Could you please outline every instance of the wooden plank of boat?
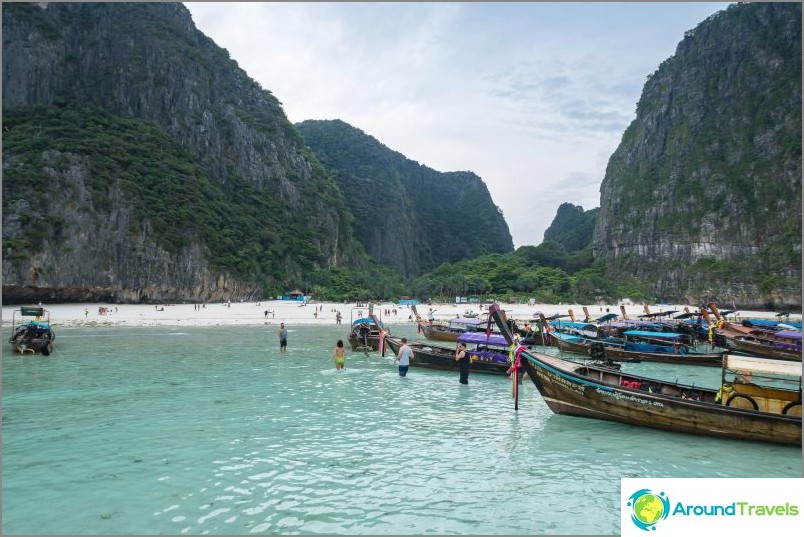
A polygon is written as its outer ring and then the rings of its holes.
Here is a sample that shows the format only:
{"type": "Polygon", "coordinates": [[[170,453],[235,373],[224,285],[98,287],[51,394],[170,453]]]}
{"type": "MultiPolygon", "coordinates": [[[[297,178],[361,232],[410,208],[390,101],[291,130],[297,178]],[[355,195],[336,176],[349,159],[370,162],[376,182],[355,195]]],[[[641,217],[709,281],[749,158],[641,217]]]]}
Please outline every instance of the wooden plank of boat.
{"type": "MultiPolygon", "coordinates": [[[[798,371],[798,390],[779,390],[789,401],[783,413],[741,408],[731,402],[741,402],[743,394],[733,394],[727,398],[722,397],[723,392],[622,373],[584,364],[577,363],[520,348],[519,354],[523,367],[548,405],[555,413],[600,419],[679,432],[735,439],[797,445],[802,444],[801,415],[801,375],[798,371]],[[793,415],[796,408],[799,415],[793,415]]],[[[493,305],[490,311],[498,327],[509,341],[514,342],[503,313],[498,306],[493,305]]]]}

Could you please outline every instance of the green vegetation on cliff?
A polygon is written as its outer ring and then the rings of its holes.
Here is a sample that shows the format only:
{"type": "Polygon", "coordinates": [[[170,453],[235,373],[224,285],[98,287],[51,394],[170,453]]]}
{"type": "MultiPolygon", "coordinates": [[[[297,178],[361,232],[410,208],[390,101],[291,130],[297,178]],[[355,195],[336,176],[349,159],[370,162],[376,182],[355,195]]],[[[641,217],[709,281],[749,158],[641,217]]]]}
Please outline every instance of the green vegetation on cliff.
{"type": "MultiPolygon", "coordinates": [[[[4,116],[4,156],[3,213],[13,213],[22,199],[34,209],[25,212],[19,234],[3,239],[7,254],[13,259],[22,260],[37,250],[46,238],[58,242],[59,234],[69,231],[51,217],[54,190],[64,192],[78,207],[83,187],[89,192],[91,203],[83,207],[104,216],[124,207],[131,212],[128,231],[135,236],[147,227],[155,243],[168,252],[175,253],[195,242],[206,245],[210,265],[248,280],[254,280],[269,288],[293,284],[282,261],[291,255],[305,273],[327,264],[327,253],[317,248],[313,230],[305,223],[315,208],[301,205],[298,219],[283,220],[279,199],[260,191],[254,184],[234,176],[225,185],[211,181],[203,167],[198,164],[170,137],[154,125],[136,119],[115,117],[96,107],[70,105],[60,101],[56,106],[8,111],[4,116]],[[83,181],[69,181],[71,168],[83,168],[83,181]]],[[[342,200],[333,196],[328,203],[342,204],[342,200]]]]}
{"type": "Polygon", "coordinates": [[[374,259],[406,276],[416,276],[445,262],[454,262],[489,253],[505,253],[513,250],[513,243],[506,223],[499,209],[495,206],[483,181],[471,172],[441,173],[419,164],[388,148],[374,138],[343,122],[337,121],[305,121],[298,125],[307,143],[324,165],[331,171],[345,198],[348,209],[354,216],[355,236],[374,259]]]}
{"type": "Polygon", "coordinates": [[[743,3],[713,15],[685,35],[676,52],[649,76],[637,106],[637,117],[623,135],[621,143],[611,156],[601,188],[601,207],[594,242],[595,258],[605,264],[609,277],[624,273],[634,274],[651,286],[651,292],[663,299],[684,302],[699,300],[767,307],[801,304],[802,48],[800,3],[743,3]]]}
{"type": "Polygon", "coordinates": [[[559,207],[553,221],[544,234],[544,240],[559,243],[564,247],[567,252],[573,252],[591,248],[595,226],[600,208],[584,211],[583,207],[574,205],[570,203],[562,203],[559,207]]]}

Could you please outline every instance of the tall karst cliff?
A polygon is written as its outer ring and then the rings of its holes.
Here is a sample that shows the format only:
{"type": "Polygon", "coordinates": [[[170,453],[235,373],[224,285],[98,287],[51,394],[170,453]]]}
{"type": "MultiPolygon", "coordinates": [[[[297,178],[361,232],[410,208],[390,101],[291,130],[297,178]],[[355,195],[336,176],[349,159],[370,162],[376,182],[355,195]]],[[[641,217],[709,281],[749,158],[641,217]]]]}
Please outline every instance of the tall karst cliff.
{"type": "Polygon", "coordinates": [[[378,261],[406,276],[418,275],[444,262],[453,262],[488,253],[501,253],[513,251],[513,242],[507,225],[500,211],[494,204],[487,188],[481,178],[470,172],[441,173],[415,162],[388,148],[362,131],[341,121],[306,121],[297,125],[310,147],[333,174],[347,201],[347,206],[355,218],[355,234],[365,247],[366,251],[378,261]]]}
{"type": "Polygon", "coordinates": [[[314,268],[359,263],[366,258],[353,237],[341,192],[304,144],[275,97],[256,83],[219,47],[195,28],[188,11],[179,3],[73,3],[3,4],[3,299],[8,302],[36,299],[145,301],[238,299],[258,297],[299,281],[303,273],[314,268]]]}
{"type": "Polygon", "coordinates": [[[567,252],[574,252],[582,250],[591,246],[599,211],[599,207],[584,212],[583,206],[577,206],[571,203],[562,203],[557,210],[556,215],[548,228],[544,231],[544,241],[551,241],[561,244],[567,252]]]}
{"type": "Polygon", "coordinates": [[[610,276],[630,272],[651,283],[658,299],[685,302],[709,300],[746,307],[801,307],[801,254],[802,182],[801,3],[759,3],[734,5],[714,15],[686,34],[674,56],[664,62],[648,79],[637,107],[637,115],[609,162],[601,189],[601,207],[594,240],[595,257],[604,261],[610,276]]]}

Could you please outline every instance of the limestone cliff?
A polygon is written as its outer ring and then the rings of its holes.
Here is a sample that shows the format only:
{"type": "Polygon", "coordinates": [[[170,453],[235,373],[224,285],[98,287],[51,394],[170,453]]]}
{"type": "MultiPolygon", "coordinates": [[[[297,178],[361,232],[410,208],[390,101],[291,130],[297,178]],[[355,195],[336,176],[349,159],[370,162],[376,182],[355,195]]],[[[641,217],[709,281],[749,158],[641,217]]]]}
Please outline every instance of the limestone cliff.
{"type": "Polygon", "coordinates": [[[652,292],[662,301],[692,302],[709,300],[741,307],[785,308],[801,306],[801,162],[802,72],[800,3],[752,3],[731,5],[687,33],[673,56],[649,76],[638,104],[636,116],[610,160],[601,187],[601,206],[594,239],[594,257],[604,262],[609,276],[629,272],[650,283],[652,292]]]}
{"type": "Polygon", "coordinates": [[[513,252],[512,239],[506,222],[481,178],[470,172],[439,172],[413,161],[390,149],[368,134],[342,121],[306,121],[297,125],[310,147],[332,173],[346,199],[347,206],[355,218],[355,234],[373,258],[406,276],[416,276],[445,262],[454,262],[490,253],[513,252]]]}
{"type": "Polygon", "coordinates": [[[365,254],[352,236],[349,215],[338,187],[306,147],[275,97],[253,80],[219,47],[195,28],[188,11],[180,3],[3,3],[3,300],[9,302],[37,299],[143,301],[241,299],[256,298],[300,284],[306,271],[322,267],[361,264],[365,254]]]}

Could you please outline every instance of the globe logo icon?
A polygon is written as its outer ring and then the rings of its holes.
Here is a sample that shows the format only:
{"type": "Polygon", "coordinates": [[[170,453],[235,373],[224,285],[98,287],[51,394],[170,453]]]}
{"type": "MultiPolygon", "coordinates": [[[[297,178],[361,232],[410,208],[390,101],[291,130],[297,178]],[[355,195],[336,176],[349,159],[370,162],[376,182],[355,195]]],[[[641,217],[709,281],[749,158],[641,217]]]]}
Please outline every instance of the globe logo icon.
{"type": "Polygon", "coordinates": [[[627,506],[631,508],[631,518],[633,523],[642,530],[647,531],[656,529],[655,524],[664,519],[668,516],[670,509],[670,503],[663,491],[657,494],[648,489],[641,489],[631,495],[628,501],[627,506]]]}

